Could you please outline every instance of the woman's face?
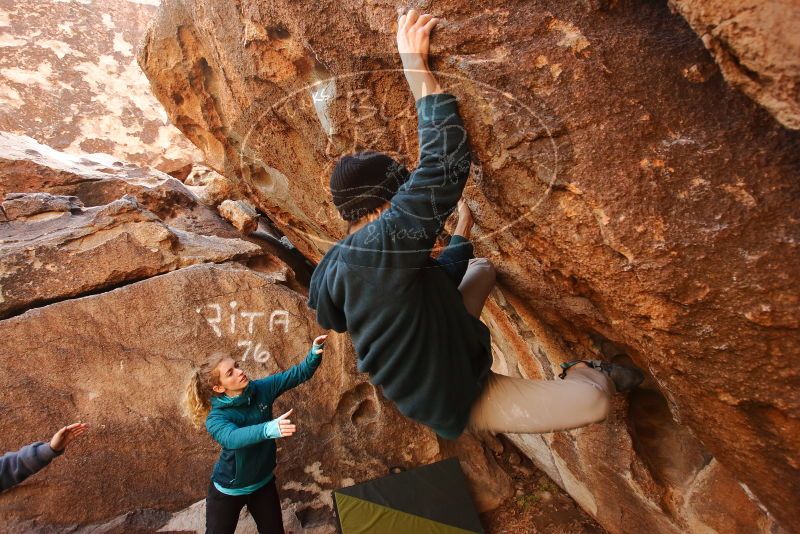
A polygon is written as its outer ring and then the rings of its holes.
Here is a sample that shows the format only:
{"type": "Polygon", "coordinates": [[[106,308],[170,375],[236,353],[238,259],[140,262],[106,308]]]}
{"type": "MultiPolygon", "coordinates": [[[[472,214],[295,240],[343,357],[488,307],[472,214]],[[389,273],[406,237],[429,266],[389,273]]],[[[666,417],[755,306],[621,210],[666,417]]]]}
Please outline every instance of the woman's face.
{"type": "Polygon", "coordinates": [[[235,396],[241,394],[249,383],[249,379],[243,370],[239,367],[239,363],[231,358],[225,358],[216,367],[219,377],[219,385],[214,386],[214,392],[221,394],[225,394],[229,396],[235,396]]]}

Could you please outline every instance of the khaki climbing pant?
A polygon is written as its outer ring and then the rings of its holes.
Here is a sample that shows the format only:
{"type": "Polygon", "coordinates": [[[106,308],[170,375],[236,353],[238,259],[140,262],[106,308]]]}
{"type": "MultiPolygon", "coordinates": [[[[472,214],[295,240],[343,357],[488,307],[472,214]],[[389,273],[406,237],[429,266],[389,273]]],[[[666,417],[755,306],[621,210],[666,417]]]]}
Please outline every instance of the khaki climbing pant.
{"type": "MultiPolygon", "coordinates": [[[[490,371],[484,390],[473,405],[468,425],[471,431],[490,431],[496,433],[543,433],[577,428],[605,420],[610,410],[610,398],[614,391],[614,384],[607,375],[597,370],[582,366],[570,368],[564,380],[532,380],[501,375],[490,371]]],[[[490,261],[484,258],[471,259],[465,275],[459,287],[465,307],[470,314],[478,318],[495,282],[495,271],[490,261]]]]}
{"type": "Polygon", "coordinates": [[[581,367],[569,369],[565,380],[531,380],[501,375],[490,371],[488,379],[484,389],[473,405],[468,424],[469,429],[475,431],[490,431],[496,433],[543,433],[577,428],[604,420],[610,411],[610,400],[614,387],[608,376],[595,369],[581,367]]]}

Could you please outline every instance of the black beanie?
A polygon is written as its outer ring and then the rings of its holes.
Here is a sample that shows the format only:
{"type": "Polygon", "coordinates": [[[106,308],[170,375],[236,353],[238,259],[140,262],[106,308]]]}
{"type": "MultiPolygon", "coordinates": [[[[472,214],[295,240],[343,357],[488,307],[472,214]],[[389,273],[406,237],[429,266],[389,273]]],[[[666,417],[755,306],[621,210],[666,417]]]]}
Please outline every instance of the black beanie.
{"type": "Polygon", "coordinates": [[[341,157],[333,170],[330,180],[330,187],[334,203],[343,219],[349,222],[354,222],[373,211],[392,198],[402,184],[408,179],[409,173],[404,166],[387,155],[373,151],[366,151],[341,157]]]}

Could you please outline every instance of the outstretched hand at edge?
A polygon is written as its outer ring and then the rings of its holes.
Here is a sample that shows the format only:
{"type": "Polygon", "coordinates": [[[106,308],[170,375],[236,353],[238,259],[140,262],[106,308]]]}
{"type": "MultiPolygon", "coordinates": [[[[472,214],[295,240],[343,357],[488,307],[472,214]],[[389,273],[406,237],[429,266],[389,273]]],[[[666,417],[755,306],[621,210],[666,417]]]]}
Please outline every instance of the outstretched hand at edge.
{"type": "Polygon", "coordinates": [[[89,426],[88,424],[79,422],[71,424],[62,428],[55,433],[50,441],[50,447],[57,452],[63,451],[70,442],[88,430],[89,426]]]}

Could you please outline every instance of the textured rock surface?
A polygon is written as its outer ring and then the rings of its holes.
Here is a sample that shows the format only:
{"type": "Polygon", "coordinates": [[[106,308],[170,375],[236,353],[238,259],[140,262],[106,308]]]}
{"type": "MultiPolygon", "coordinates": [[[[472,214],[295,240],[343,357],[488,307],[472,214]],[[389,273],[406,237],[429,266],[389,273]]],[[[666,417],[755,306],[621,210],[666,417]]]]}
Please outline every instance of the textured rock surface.
{"type": "Polygon", "coordinates": [[[258,227],[258,214],[250,203],[244,200],[234,201],[229,199],[224,201],[219,205],[218,210],[219,214],[245,235],[255,231],[258,227]]]}
{"type": "Polygon", "coordinates": [[[11,193],[7,195],[2,203],[2,214],[6,220],[10,221],[22,218],[26,219],[38,214],[49,213],[81,212],[83,208],[83,204],[77,197],[56,195],[51,195],[48,193],[11,193]]]}
{"type": "Polygon", "coordinates": [[[202,202],[210,206],[216,207],[224,201],[230,199],[237,200],[242,198],[242,194],[238,189],[236,183],[206,166],[197,164],[193,166],[183,182],[202,202]]]}
{"type": "Polygon", "coordinates": [[[727,81],[761,104],[786,127],[800,130],[800,31],[800,3],[795,0],[670,0],[670,5],[683,15],[700,37],[715,59],[727,81]]]}
{"type": "Polygon", "coordinates": [[[200,154],[175,127],[169,124],[162,108],[151,94],[147,81],[135,61],[135,50],[147,23],[155,11],[158,0],[59,1],[55,0],[2,0],[0,4],[0,130],[23,133],[58,149],[73,153],[107,152],[122,160],[169,170],[199,159],[200,154]]]}
{"type": "Polygon", "coordinates": [[[58,151],[29,137],[0,132],[0,197],[19,192],[44,192],[64,196],[75,196],[86,206],[98,206],[108,204],[126,195],[132,195],[142,207],[148,209],[170,225],[182,230],[223,237],[242,237],[237,231],[218,216],[215,210],[202,204],[190,188],[166,174],[154,169],[120,161],[107,154],[74,155],[58,151]]]}
{"type": "MultiPolygon", "coordinates": [[[[212,350],[226,350],[240,358],[249,375],[260,376],[287,368],[301,359],[319,330],[301,295],[275,282],[273,277],[234,265],[199,265],[172,272],[101,294],[57,303],[0,322],[1,373],[19,379],[0,394],[0,404],[13,407],[22,398],[36,398],[21,410],[10,410],[0,423],[0,450],[40,438],[61,421],[82,420],[92,423],[92,432],[44,473],[6,493],[0,503],[0,518],[4,523],[39,526],[96,522],[139,508],[180,509],[205,495],[212,462],[218,450],[204,432],[192,430],[180,411],[180,399],[192,362],[198,363],[212,350]]],[[[329,341],[323,365],[311,382],[282,396],[276,410],[293,408],[303,436],[279,443],[278,479],[282,498],[304,526],[330,528],[333,519],[330,489],[386,473],[391,466],[409,467],[439,459],[443,454],[435,435],[402,417],[355,370],[355,359],[347,337],[334,337],[329,341]]],[[[494,465],[481,474],[481,490],[488,500],[509,498],[511,489],[506,476],[494,465]]],[[[464,468],[483,462],[481,451],[464,468]]]]}
{"type": "MultiPolygon", "coordinates": [[[[609,423],[576,432],[514,438],[583,506],[613,532],[680,532],[703,525],[718,530],[720,523],[697,508],[715,490],[707,484],[710,459],[724,467],[725,488],[740,488],[715,498],[730,517],[761,517],[756,524],[728,523],[742,532],[769,531],[772,519],[759,510],[759,502],[787,529],[800,523],[793,496],[800,493],[800,385],[795,357],[800,347],[797,200],[800,196],[800,142],[765,111],[725,82],[698,36],[663,3],[610,2],[521,4],[503,1],[481,9],[453,0],[434,6],[442,21],[432,44],[439,77],[459,98],[477,161],[466,195],[476,212],[478,252],[493,259],[500,272],[500,290],[486,317],[494,332],[498,370],[553,379],[558,362],[580,356],[627,354],[650,373],[650,384],[638,398],[620,399],[609,423]]],[[[139,60],[172,119],[204,153],[208,164],[240,184],[255,205],[275,220],[299,248],[315,259],[343,232],[324,187],[335,156],[360,147],[396,153],[412,166],[416,153],[412,100],[397,69],[392,26],[396,5],[388,2],[327,4],[253,0],[237,4],[208,0],[194,3],[176,1],[162,7],[147,35],[139,60]]]]}
{"type": "MultiPolygon", "coordinates": [[[[10,450],[74,419],[89,422],[93,430],[50,468],[0,498],[0,521],[4,532],[59,532],[74,527],[76,532],[151,532],[170,520],[172,514],[204,497],[217,446],[202,431],[194,432],[180,413],[180,401],[189,369],[213,350],[225,350],[241,360],[252,376],[284,370],[303,356],[319,330],[287,265],[271,253],[275,247],[255,237],[232,239],[240,234],[176,180],[152,170],[123,164],[104,170],[38,144],[28,152],[32,139],[6,135],[7,144],[0,153],[0,177],[5,188],[50,191],[6,193],[0,224],[0,288],[0,374],[18,379],[0,395],[0,404],[14,414],[0,421],[0,450],[10,450]],[[18,410],[13,407],[22,399],[37,399],[18,410]]],[[[453,444],[440,445],[434,434],[406,420],[380,397],[355,368],[355,359],[347,337],[329,340],[324,365],[311,383],[282,397],[279,409],[293,407],[302,433],[280,445],[281,462],[278,473],[287,521],[309,532],[333,532],[330,489],[383,474],[392,466],[410,467],[458,454],[475,490],[475,499],[481,509],[493,508],[513,495],[511,480],[476,439],[467,436],[453,444]]],[[[92,161],[109,158],[98,153],[92,161]]]]}
{"type": "Polygon", "coordinates": [[[126,197],[103,206],[65,211],[62,205],[71,197],[55,197],[40,193],[20,195],[3,203],[3,209],[10,218],[9,207],[24,202],[26,198],[38,199],[35,213],[27,211],[0,226],[0,318],[48,301],[61,300],[153,276],[197,263],[243,260],[264,254],[259,246],[246,241],[201,235],[170,228],[151,212],[141,209],[133,197],[126,197]]]}
{"type": "MultiPolygon", "coordinates": [[[[215,207],[226,198],[241,198],[241,194],[232,182],[212,171],[194,168],[190,173],[189,178],[196,173],[203,177],[202,185],[184,185],[178,180],[157,170],[119,161],[108,154],[73,155],[58,151],[37,142],[30,137],[0,132],[0,196],[23,192],[33,193],[44,192],[61,196],[75,196],[87,207],[106,205],[126,195],[132,195],[140,205],[155,214],[171,227],[188,232],[226,238],[242,238],[259,245],[266,254],[248,263],[253,269],[270,272],[277,270],[285,271],[291,284],[296,274],[301,283],[309,278],[309,268],[304,259],[282,245],[265,240],[270,232],[260,232],[258,237],[248,238],[219,216],[215,207]]],[[[303,289],[297,284],[294,289],[303,289]]]]}

